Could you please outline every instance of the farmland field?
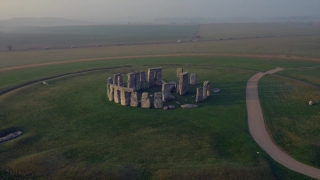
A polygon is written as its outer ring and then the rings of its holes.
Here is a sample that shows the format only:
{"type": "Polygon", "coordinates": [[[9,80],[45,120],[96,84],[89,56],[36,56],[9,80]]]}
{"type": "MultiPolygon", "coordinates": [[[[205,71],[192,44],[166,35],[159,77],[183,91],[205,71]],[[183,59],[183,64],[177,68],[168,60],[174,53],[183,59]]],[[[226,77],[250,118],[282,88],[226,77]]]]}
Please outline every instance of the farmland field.
{"type": "Polygon", "coordinates": [[[6,50],[7,45],[12,45],[16,49],[44,49],[45,47],[54,48],[69,48],[72,46],[77,47],[85,46],[106,45],[124,43],[138,43],[170,42],[174,42],[178,39],[185,40],[190,40],[193,34],[196,29],[196,25],[97,25],[95,26],[72,26],[50,27],[24,28],[17,30],[0,34],[0,51],[6,50]]]}
{"type": "MultiPolygon", "coordinates": [[[[319,119],[319,89],[313,85],[320,86],[319,75],[320,55],[320,36],[314,36],[297,36],[202,42],[191,42],[87,48],[0,52],[0,93],[13,87],[32,81],[39,81],[0,96],[0,136],[19,130],[24,131],[21,136],[13,140],[0,143],[0,179],[127,179],[209,179],[213,177],[220,179],[311,179],[287,169],[273,160],[254,142],[248,130],[245,96],[247,80],[254,74],[279,67],[286,68],[284,71],[264,77],[259,84],[259,93],[266,122],[270,134],[279,147],[297,160],[319,168],[319,137],[317,120],[319,119]],[[126,73],[159,66],[163,68],[164,81],[175,80],[175,71],[179,66],[190,73],[197,73],[200,83],[209,79],[212,88],[217,87],[221,89],[220,93],[214,94],[206,101],[199,103],[199,108],[190,110],[181,109],[175,101],[164,104],[177,106],[175,110],[147,109],[120,106],[107,100],[106,91],[107,78],[115,73],[122,73],[126,83],[126,73]],[[63,74],[67,75],[48,80],[49,86],[43,85],[41,79],[63,74]],[[308,106],[309,100],[314,100],[315,106],[308,106]],[[308,83],[293,80],[297,79],[308,83]]],[[[229,29],[239,29],[239,37],[245,37],[252,30],[261,35],[275,34],[277,28],[284,34],[290,35],[308,33],[316,33],[314,27],[309,27],[306,23],[290,25],[283,24],[278,25],[200,25],[200,32],[204,39],[215,38],[218,31],[227,36],[238,33],[229,29]]],[[[166,25],[162,30],[152,27],[139,34],[142,26],[126,25],[124,27],[132,26],[129,42],[141,42],[150,38],[152,43],[157,38],[165,40],[179,34],[187,39],[191,38],[197,26],[166,25]]],[[[60,45],[65,43],[59,32],[71,33],[75,30],[70,27],[41,29],[42,33],[47,34],[60,45]],[[52,33],[60,38],[53,38],[52,33]]],[[[193,103],[196,87],[189,85],[189,93],[185,96],[175,96],[180,103],[193,103]]],[[[89,27],[83,27],[75,39],[80,43],[97,40],[88,36],[89,40],[77,38],[87,33],[89,27]]],[[[110,33],[119,33],[114,42],[123,39],[126,30],[118,31],[115,25],[110,33]]],[[[106,32],[104,26],[90,31],[92,35],[106,32]]],[[[41,37],[28,42],[34,45],[42,41],[41,37]]],[[[146,90],[151,93],[161,91],[159,87],[146,90]]]]}
{"type": "Polygon", "coordinates": [[[213,39],[220,40],[218,39],[241,38],[259,38],[271,36],[273,37],[290,36],[295,36],[316,35],[320,35],[320,26],[315,26],[311,23],[248,23],[236,24],[231,24],[215,24],[201,25],[199,31],[199,32],[205,40],[213,39]]]}

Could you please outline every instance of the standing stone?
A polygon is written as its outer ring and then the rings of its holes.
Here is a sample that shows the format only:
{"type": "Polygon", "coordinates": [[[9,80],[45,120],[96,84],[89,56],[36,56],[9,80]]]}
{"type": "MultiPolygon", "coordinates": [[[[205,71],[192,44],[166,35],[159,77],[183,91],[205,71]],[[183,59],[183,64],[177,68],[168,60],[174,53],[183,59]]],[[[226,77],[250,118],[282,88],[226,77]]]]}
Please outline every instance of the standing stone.
{"type": "Polygon", "coordinates": [[[121,105],[126,106],[130,105],[130,93],[123,90],[121,90],[121,105]]]}
{"type": "Polygon", "coordinates": [[[162,84],[162,71],[157,71],[156,74],[156,80],[155,84],[159,86],[163,85],[162,84]]]}
{"type": "Polygon", "coordinates": [[[136,81],[135,77],[135,73],[128,73],[127,76],[128,76],[127,85],[128,88],[132,88],[135,89],[136,87],[135,86],[136,84],[135,79],[136,81]]]}
{"type": "Polygon", "coordinates": [[[163,84],[162,85],[162,100],[163,102],[167,102],[171,100],[175,99],[175,97],[171,95],[171,92],[172,88],[174,85],[170,83],[165,83],[163,84]]]}
{"type": "Polygon", "coordinates": [[[110,76],[108,79],[107,88],[107,94],[109,101],[113,101],[113,97],[114,99],[113,95],[113,91],[110,86],[112,83],[113,85],[113,80],[110,76]]]}
{"type": "Polygon", "coordinates": [[[192,85],[196,85],[197,83],[197,75],[194,73],[193,72],[190,76],[190,84],[192,85]]]}
{"type": "Polygon", "coordinates": [[[203,84],[203,100],[205,100],[209,97],[207,96],[210,96],[210,82],[209,81],[205,81],[203,84]]]}
{"type": "Polygon", "coordinates": [[[196,102],[200,102],[203,101],[203,89],[204,88],[201,87],[197,88],[196,97],[196,102]]]}
{"type": "Polygon", "coordinates": [[[188,89],[187,90],[188,82],[188,72],[185,72],[180,74],[179,85],[179,94],[181,95],[185,95],[188,89]]]}
{"type": "Polygon", "coordinates": [[[147,82],[146,73],[143,71],[141,71],[140,74],[140,79],[141,83],[143,83],[147,82]]]}
{"type": "Polygon", "coordinates": [[[130,102],[130,106],[134,107],[138,107],[139,106],[138,93],[137,92],[133,92],[131,93],[130,102]]]}
{"type": "Polygon", "coordinates": [[[177,68],[176,73],[176,91],[179,95],[180,90],[179,92],[179,84],[180,74],[183,73],[183,69],[181,68],[177,68]]]}
{"type": "Polygon", "coordinates": [[[116,89],[114,89],[114,102],[116,103],[120,103],[121,102],[120,91],[116,89]]]}
{"type": "Polygon", "coordinates": [[[147,92],[143,92],[145,93],[142,93],[141,103],[141,107],[144,108],[150,108],[151,105],[148,93],[147,92]]]}
{"type": "Polygon", "coordinates": [[[113,80],[113,84],[116,85],[118,85],[118,76],[121,74],[118,73],[116,74],[114,74],[113,80]]]}
{"type": "Polygon", "coordinates": [[[156,72],[152,71],[149,71],[148,74],[148,76],[149,88],[154,86],[155,84],[155,74],[154,73],[156,72]]]}
{"type": "Polygon", "coordinates": [[[141,85],[140,72],[135,72],[135,90],[139,91],[141,89],[141,85]]]}
{"type": "Polygon", "coordinates": [[[123,86],[123,78],[122,74],[119,74],[117,77],[117,85],[119,86],[123,86]]]}
{"type": "Polygon", "coordinates": [[[157,108],[163,108],[162,95],[162,93],[160,92],[156,92],[154,95],[154,107],[157,108]]]}

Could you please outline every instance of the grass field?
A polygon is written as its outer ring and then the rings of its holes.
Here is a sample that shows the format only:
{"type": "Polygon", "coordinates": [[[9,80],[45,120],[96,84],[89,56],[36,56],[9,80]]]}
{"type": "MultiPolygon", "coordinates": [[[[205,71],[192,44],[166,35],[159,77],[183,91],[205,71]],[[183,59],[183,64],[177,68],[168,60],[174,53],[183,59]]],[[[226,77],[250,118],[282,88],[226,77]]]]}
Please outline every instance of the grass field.
{"type": "MultiPolygon", "coordinates": [[[[293,173],[282,168],[271,160],[254,142],[248,132],[247,128],[245,104],[245,88],[247,79],[255,73],[255,71],[235,69],[187,65],[182,66],[187,71],[198,73],[199,81],[210,80],[213,87],[218,87],[222,90],[220,94],[215,94],[206,101],[199,104],[201,108],[190,110],[178,109],[166,111],[155,109],[148,110],[139,108],[125,107],[109,102],[106,97],[106,79],[114,73],[146,69],[147,67],[138,65],[134,67],[119,68],[49,81],[51,86],[44,86],[40,83],[31,86],[5,95],[0,98],[1,106],[1,128],[9,130],[21,130],[25,133],[20,138],[0,144],[1,167],[8,168],[13,175],[18,176],[45,179],[62,179],[91,177],[91,179],[121,179],[125,178],[160,179],[184,178],[193,179],[209,179],[213,177],[220,179],[290,179],[307,179],[306,177],[293,173]]],[[[164,71],[164,80],[174,80],[175,69],[180,66],[170,65],[163,65],[164,71]]],[[[187,97],[188,101],[192,102],[191,97],[195,91],[195,87],[191,87],[187,97]]]]}
{"type": "MultiPolygon", "coordinates": [[[[300,161],[319,168],[320,164],[319,158],[320,156],[320,148],[318,140],[320,139],[319,125],[318,121],[320,116],[320,108],[319,104],[320,94],[320,88],[310,85],[306,83],[278,76],[268,76],[263,78],[259,84],[259,90],[261,102],[265,119],[270,133],[275,142],[285,151],[294,158],[300,161]],[[309,106],[308,104],[311,99],[316,104],[313,106],[309,106]]],[[[290,74],[290,71],[285,71],[280,74],[290,74]]],[[[310,80],[314,78],[313,76],[309,76],[310,80]]],[[[292,75],[296,77],[297,72],[292,75]]],[[[308,79],[305,75],[305,80],[308,79]]]]}
{"type": "MultiPolygon", "coordinates": [[[[319,167],[319,137],[317,121],[319,114],[319,90],[313,86],[290,79],[294,78],[320,86],[319,75],[319,68],[312,69],[300,68],[320,66],[320,36],[302,36],[316,32],[318,27],[309,27],[307,23],[297,24],[287,23],[283,24],[240,24],[200,25],[200,32],[204,39],[214,39],[218,36],[250,37],[255,31],[261,36],[280,33],[282,37],[221,41],[160,44],[53,50],[11,52],[0,52],[0,88],[0,92],[11,87],[30,81],[66,73],[99,68],[104,70],[68,76],[48,81],[52,85],[44,86],[40,82],[0,96],[0,135],[21,129],[24,133],[19,138],[0,144],[0,179],[79,179],[83,178],[98,179],[202,179],[278,179],[310,179],[299,174],[292,172],[275,162],[256,145],[248,131],[245,98],[245,89],[247,80],[258,71],[266,71],[277,67],[294,68],[277,73],[290,78],[272,75],[263,78],[259,84],[259,91],[263,110],[270,133],[278,145],[295,158],[308,164],[319,167]],[[106,95],[106,85],[107,77],[115,73],[126,73],[158,66],[164,67],[164,80],[174,80],[176,67],[181,67],[190,72],[197,72],[200,82],[210,80],[212,86],[221,88],[221,93],[215,94],[207,101],[200,103],[199,109],[185,110],[178,108],[170,111],[124,107],[108,101],[106,95]],[[1,69],[23,65],[35,65],[41,63],[60,62],[80,59],[92,59],[91,61],[73,62],[5,71],[1,69]],[[168,55],[168,57],[137,57],[142,55],[168,55]],[[317,103],[314,107],[308,106],[309,99],[317,103]],[[287,37],[282,36],[300,34],[301,36],[287,37]],[[138,56],[118,59],[113,57],[138,56]]],[[[101,27],[93,29],[89,27],[81,27],[78,33],[70,36],[76,42],[94,42],[100,33],[100,39],[109,38],[102,33],[113,34],[110,42],[126,39],[133,42],[171,38],[177,34],[190,39],[195,29],[191,26],[138,26],[130,25],[130,29],[123,29],[118,26],[101,27]]],[[[60,32],[71,33],[76,30],[69,27],[41,29],[42,36],[32,41],[20,39],[34,45],[47,38],[55,43],[65,43],[60,32]]],[[[178,101],[194,103],[195,87],[190,86],[190,91],[185,98],[178,97],[178,101]]],[[[151,92],[160,91],[160,88],[147,90],[151,92]]]]}
{"type": "Polygon", "coordinates": [[[269,36],[295,36],[300,35],[298,36],[306,35],[319,34],[320,26],[313,26],[312,23],[243,23],[241,24],[231,23],[229,24],[215,24],[201,25],[199,31],[203,39],[218,39],[241,38],[259,38],[269,36]]]}
{"type": "Polygon", "coordinates": [[[26,28],[8,33],[0,34],[0,50],[6,50],[7,45],[12,45],[16,50],[20,49],[37,48],[43,49],[46,47],[56,48],[78,46],[106,45],[110,44],[127,43],[163,42],[169,41],[174,43],[177,39],[186,40],[190,40],[196,29],[196,25],[102,25],[96,26],[70,26],[48,27],[26,28]]]}

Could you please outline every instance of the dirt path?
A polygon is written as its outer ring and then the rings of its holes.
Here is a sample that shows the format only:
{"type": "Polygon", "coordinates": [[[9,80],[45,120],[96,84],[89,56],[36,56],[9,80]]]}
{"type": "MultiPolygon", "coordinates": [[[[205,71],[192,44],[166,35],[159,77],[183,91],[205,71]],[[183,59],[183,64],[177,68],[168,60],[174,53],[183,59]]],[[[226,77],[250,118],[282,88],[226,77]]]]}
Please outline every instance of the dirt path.
{"type": "Polygon", "coordinates": [[[268,59],[272,59],[297,60],[316,61],[320,62],[320,58],[312,58],[295,56],[275,55],[267,55],[245,54],[236,54],[204,53],[187,53],[183,54],[170,54],[150,55],[128,56],[109,57],[97,58],[81,59],[71,60],[61,61],[51,62],[32,64],[2,68],[1,67],[0,72],[3,72],[28,68],[46,66],[53,65],[70,63],[85,62],[93,61],[112,60],[122,59],[141,58],[164,57],[171,57],[192,56],[215,56],[236,57],[244,57],[253,58],[268,59]]]}
{"type": "Polygon", "coordinates": [[[272,74],[282,70],[281,68],[277,68],[264,73],[261,72],[256,74],[249,79],[247,83],[246,96],[246,100],[248,119],[249,130],[251,135],[259,146],[276,161],[289,169],[314,178],[320,179],[320,170],[310,166],[304,164],[297,161],[284,152],[273,142],[268,133],[265,126],[263,115],[260,104],[258,94],[258,83],[260,79],[266,74],[272,74]]]}

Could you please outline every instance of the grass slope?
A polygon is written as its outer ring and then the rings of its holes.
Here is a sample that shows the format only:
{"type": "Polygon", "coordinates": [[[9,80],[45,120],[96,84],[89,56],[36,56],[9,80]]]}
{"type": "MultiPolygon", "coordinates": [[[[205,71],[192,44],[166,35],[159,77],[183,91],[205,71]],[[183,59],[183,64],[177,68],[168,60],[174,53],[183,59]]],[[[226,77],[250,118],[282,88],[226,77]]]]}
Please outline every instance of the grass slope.
{"type": "MultiPolygon", "coordinates": [[[[0,166],[4,168],[0,174],[7,177],[26,177],[42,179],[70,179],[74,178],[107,179],[177,179],[229,179],[305,179],[309,178],[288,171],[271,160],[255,143],[248,132],[246,119],[245,98],[245,88],[247,79],[256,72],[252,71],[189,65],[182,66],[186,71],[198,73],[199,81],[210,80],[213,87],[221,88],[221,93],[212,95],[207,101],[199,103],[200,108],[189,110],[178,108],[174,110],[164,111],[160,109],[145,109],[120,106],[108,101],[106,97],[106,78],[119,71],[123,73],[138,70],[145,70],[146,66],[129,67],[52,80],[50,86],[44,86],[40,83],[31,86],[5,95],[0,97],[1,109],[1,129],[21,130],[25,133],[20,137],[11,141],[0,144],[0,166]]],[[[164,80],[174,80],[176,65],[164,65],[164,80]]],[[[195,87],[191,87],[187,96],[188,102],[192,102],[191,97],[195,92],[195,87]]]]}
{"type": "Polygon", "coordinates": [[[302,162],[320,168],[320,163],[319,159],[320,155],[320,149],[319,142],[320,134],[319,129],[320,127],[318,121],[320,116],[319,109],[320,89],[306,83],[278,76],[265,76],[259,83],[259,94],[266,123],[270,133],[276,144],[294,158],[302,162]],[[309,106],[308,103],[311,99],[316,104],[313,106],[309,106]]]}

